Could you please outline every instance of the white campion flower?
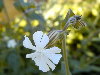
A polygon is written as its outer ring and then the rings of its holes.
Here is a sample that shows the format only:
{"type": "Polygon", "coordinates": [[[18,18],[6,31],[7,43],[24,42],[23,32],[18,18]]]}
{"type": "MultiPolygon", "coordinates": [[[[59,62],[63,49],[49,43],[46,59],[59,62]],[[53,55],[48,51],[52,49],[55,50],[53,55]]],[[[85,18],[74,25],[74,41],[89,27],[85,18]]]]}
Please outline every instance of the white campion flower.
{"type": "Polygon", "coordinates": [[[56,63],[57,65],[59,61],[62,56],[61,54],[56,54],[61,52],[61,48],[60,50],[59,48],[54,46],[54,47],[47,49],[45,47],[49,42],[49,38],[45,33],[44,35],[42,31],[38,31],[33,34],[33,39],[36,46],[33,46],[31,42],[28,37],[25,36],[25,40],[23,42],[23,46],[27,48],[31,49],[35,51],[34,53],[28,54],[27,53],[26,58],[33,58],[31,59],[35,61],[35,65],[39,66],[39,70],[43,70],[41,71],[46,72],[50,70],[51,67],[52,71],[54,70],[56,66],[55,65],[56,63]]]}
{"type": "Polygon", "coordinates": [[[10,39],[7,43],[7,47],[10,48],[15,48],[15,47],[17,44],[15,40],[13,38],[11,41],[10,39]]]}

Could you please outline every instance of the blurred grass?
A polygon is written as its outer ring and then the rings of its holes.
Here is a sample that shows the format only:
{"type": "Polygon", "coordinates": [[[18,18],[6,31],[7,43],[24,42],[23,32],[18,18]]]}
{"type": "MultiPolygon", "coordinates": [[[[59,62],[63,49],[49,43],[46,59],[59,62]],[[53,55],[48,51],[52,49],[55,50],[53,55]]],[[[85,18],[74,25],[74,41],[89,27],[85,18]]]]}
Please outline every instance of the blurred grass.
{"type": "MultiPolygon", "coordinates": [[[[73,29],[71,29],[71,31],[67,37],[66,41],[67,45],[67,49],[69,50],[69,63],[71,71],[73,75],[85,75],[83,74],[90,75],[99,75],[100,73],[100,0],[58,0],[60,1],[54,0],[9,0],[0,0],[0,75],[60,75],[63,73],[61,69],[61,61],[57,66],[55,70],[56,71],[44,73],[38,70],[38,69],[37,65],[36,67],[33,61],[29,59],[26,59],[25,56],[26,54],[31,52],[30,50],[26,49],[22,46],[22,42],[24,38],[24,35],[26,35],[30,37],[31,39],[33,33],[38,30],[41,30],[47,33],[51,30],[54,29],[60,29],[62,28],[61,23],[65,17],[68,10],[70,7],[74,12],[75,14],[82,15],[82,16],[84,20],[87,24],[87,27],[85,27],[79,30],[73,29]],[[17,41],[17,46],[14,47],[16,48],[8,48],[7,45],[8,41],[12,39],[15,39],[16,43],[17,41]],[[33,1],[31,2],[25,3],[28,1],[33,1]]],[[[58,42],[57,44],[61,49],[61,43],[58,42]]]]}

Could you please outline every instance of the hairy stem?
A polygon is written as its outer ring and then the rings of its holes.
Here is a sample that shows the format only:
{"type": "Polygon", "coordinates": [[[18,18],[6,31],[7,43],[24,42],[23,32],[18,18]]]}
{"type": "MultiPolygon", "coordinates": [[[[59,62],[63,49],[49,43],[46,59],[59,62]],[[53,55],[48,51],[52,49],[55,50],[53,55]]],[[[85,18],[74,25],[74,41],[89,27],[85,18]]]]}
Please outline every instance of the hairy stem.
{"type": "Polygon", "coordinates": [[[69,24],[69,22],[67,22],[64,27],[63,30],[64,31],[68,28],[69,24]]]}
{"type": "Polygon", "coordinates": [[[62,43],[63,55],[64,63],[65,63],[66,75],[70,75],[69,67],[68,62],[67,54],[66,47],[66,35],[64,33],[63,37],[64,37],[62,41],[62,43]]]}

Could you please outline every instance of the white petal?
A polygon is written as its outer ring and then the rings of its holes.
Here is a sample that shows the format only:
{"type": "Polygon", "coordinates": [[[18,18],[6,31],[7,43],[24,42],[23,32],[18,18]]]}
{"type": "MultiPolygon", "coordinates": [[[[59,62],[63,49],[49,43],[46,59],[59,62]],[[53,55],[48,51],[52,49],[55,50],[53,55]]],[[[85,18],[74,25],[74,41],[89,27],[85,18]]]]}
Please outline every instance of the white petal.
{"type": "Polygon", "coordinates": [[[57,47],[53,47],[49,49],[47,49],[44,51],[42,52],[49,53],[60,53],[61,51],[61,49],[57,47]]]}
{"type": "Polygon", "coordinates": [[[45,56],[44,59],[45,57],[46,62],[48,65],[52,70],[53,71],[54,70],[56,66],[45,56]]]}
{"type": "Polygon", "coordinates": [[[39,66],[39,70],[43,70],[41,71],[46,72],[50,70],[47,64],[46,65],[46,61],[43,55],[39,55],[41,56],[36,57],[34,60],[37,66],[39,66]]]}
{"type": "Polygon", "coordinates": [[[26,57],[27,58],[32,58],[32,52],[31,54],[27,54],[26,57]]]}
{"type": "Polygon", "coordinates": [[[58,64],[59,61],[62,56],[61,54],[46,54],[46,55],[54,64],[58,64]]]}
{"type": "Polygon", "coordinates": [[[42,48],[43,48],[47,45],[49,41],[49,37],[45,34],[44,34],[41,41],[42,48]]]}
{"type": "Polygon", "coordinates": [[[40,64],[40,54],[39,56],[33,59],[35,61],[35,65],[39,66],[40,64]]]}
{"type": "Polygon", "coordinates": [[[40,53],[33,52],[35,53],[28,54],[27,53],[26,58],[32,58],[33,61],[36,57],[38,57],[40,53]]]}
{"type": "Polygon", "coordinates": [[[38,31],[33,34],[33,39],[37,48],[43,48],[47,45],[49,41],[49,37],[45,34],[44,35],[42,31],[38,31]]]}
{"type": "Polygon", "coordinates": [[[36,50],[35,45],[34,47],[28,37],[25,36],[25,38],[23,42],[23,46],[26,48],[33,49],[31,50],[36,50]]]}

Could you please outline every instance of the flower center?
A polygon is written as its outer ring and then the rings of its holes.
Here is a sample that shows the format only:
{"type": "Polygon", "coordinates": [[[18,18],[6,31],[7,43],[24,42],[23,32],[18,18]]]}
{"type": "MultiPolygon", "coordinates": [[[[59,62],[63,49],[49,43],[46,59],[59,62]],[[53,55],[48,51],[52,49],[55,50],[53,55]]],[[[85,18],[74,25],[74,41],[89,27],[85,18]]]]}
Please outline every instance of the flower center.
{"type": "Polygon", "coordinates": [[[46,49],[40,48],[39,47],[36,51],[36,52],[41,53],[46,49]]]}

